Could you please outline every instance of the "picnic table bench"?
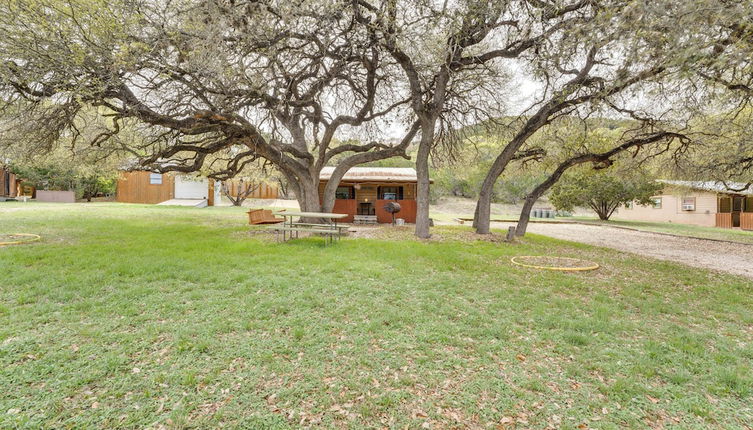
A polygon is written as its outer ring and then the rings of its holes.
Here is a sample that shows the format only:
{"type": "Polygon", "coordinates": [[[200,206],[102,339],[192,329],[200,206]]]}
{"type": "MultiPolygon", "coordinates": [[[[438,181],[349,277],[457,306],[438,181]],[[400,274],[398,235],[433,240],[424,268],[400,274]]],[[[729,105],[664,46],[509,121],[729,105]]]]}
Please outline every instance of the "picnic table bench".
{"type": "Polygon", "coordinates": [[[282,242],[294,238],[298,238],[300,232],[324,235],[326,244],[333,243],[335,239],[339,240],[347,226],[337,225],[337,219],[347,218],[347,214],[324,213],[310,212],[276,212],[275,215],[284,217],[284,223],[268,227],[269,230],[275,231],[277,240],[280,241],[280,234],[282,234],[282,242]],[[330,223],[313,223],[293,222],[293,217],[308,218],[315,218],[334,221],[330,223]]]}

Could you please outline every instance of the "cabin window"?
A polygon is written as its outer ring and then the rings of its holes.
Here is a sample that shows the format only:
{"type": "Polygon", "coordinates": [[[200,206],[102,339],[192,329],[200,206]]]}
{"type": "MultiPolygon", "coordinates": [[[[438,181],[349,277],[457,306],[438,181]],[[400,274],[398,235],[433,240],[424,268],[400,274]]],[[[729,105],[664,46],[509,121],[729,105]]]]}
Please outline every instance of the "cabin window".
{"type": "Polygon", "coordinates": [[[379,187],[379,199],[384,200],[403,200],[403,187],[391,186],[385,187],[379,187]]]}
{"type": "Polygon", "coordinates": [[[335,196],[336,199],[354,199],[355,197],[354,188],[350,186],[341,186],[336,189],[335,196]]]}
{"type": "Polygon", "coordinates": [[[685,211],[695,211],[696,209],[696,198],[694,197],[683,197],[682,200],[682,210],[685,211]]]}
{"type": "Polygon", "coordinates": [[[661,209],[662,207],[662,199],[661,197],[651,198],[652,202],[652,207],[655,209],[661,209]]]}
{"type": "Polygon", "coordinates": [[[151,173],[149,177],[149,183],[155,185],[160,185],[163,183],[162,180],[162,174],[158,173],[151,173]]]}

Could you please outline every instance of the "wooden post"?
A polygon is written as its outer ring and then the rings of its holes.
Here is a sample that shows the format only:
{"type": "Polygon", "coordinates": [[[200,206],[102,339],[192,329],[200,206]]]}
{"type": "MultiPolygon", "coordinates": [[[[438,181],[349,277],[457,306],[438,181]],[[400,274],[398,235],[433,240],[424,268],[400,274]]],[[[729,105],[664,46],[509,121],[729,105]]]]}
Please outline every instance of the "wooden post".
{"type": "Polygon", "coordinates": [[[514,239],[515,235],[516,227],[514,226],[510,226],[508,229],[507,235],[506,236],[506,240],[507,242],[511,242],[514,239]]]}
{"type": "Polygon", "coordinates": [[[214,206],[215,204],[214,198],[215,190],[215,184],[214,179],[209,179],[208,182],[208,192],[207,205],[210,206],[214,206]]]}

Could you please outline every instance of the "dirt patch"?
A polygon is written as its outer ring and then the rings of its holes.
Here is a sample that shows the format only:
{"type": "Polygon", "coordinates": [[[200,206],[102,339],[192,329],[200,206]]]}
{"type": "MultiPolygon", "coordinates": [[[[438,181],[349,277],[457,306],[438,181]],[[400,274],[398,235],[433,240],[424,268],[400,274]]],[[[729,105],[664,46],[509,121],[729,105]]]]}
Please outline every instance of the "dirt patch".
{"type": "Polygon", "coordinates": [[[504,237],[499,235],[481,235],[477,234],[471,230],[463,230],[456,228],[446,228],[438,227],[432,228],[430,239],[419,239],[414,234],[415,226],[411,225],[400,226],[382,225],[371,226],[357,225],[353,225],[348,230],[348,237],[355,238],[359,238],[385,240],[410,240],[430,242],[440,242],[449,240],[467,242],[485,241],[488,242],[504,242],[504,237]]]}
{"type": "MultiPolygon", "coordinates": [[[[607,226],[596,226],[576,224],[531,224],[528,228],[528,232],[587,244],[611,248],[644,256],[686,264],[693,267],[700,267],[753,278],[753,245],[740,244],[693,238],[664,235],[655,233],[614,228],[607,226]]],[[[493,223],[493,227],[505,229],[514,224],[506,223],[493,223]]]]}

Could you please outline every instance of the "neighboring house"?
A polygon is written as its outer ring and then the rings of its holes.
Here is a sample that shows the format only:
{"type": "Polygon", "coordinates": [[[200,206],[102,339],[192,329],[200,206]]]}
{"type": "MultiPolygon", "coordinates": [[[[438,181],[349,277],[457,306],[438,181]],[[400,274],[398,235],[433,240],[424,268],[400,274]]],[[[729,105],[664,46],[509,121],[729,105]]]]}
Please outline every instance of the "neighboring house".
{"type": "Polygon", "coordinates": [[[210,179],[184,174],[175,174],[171,173],[163,174],[144,171],[122,171],[119,176],[117,184],[116,201],[127,203],[158,204],[170,204],[202,207],[215,205],[220,200],[220,186],[210,179]]]}
{"type": "Polygon", "coordinates": [[[13,198],[17,196],[18,191],[18,187],[16,175],[12,173],[8,170],[0,166],[0,199],[13,198]]]}
{"type": "MultiPolygon", "coordinates": [[[[417,176],[414,168],[384,168],[354,167],[347,172],[340,182],[336,192],[336,198],[333,212],[350,215],[343,222],[366,221],[375,221],[381,223],[388,223],[392,221],[392,215],[384,210],[384,205],[391,201],[397,201],[401,207],[401,211],[395,217],[404,219],[407,223],[415,223],[416,215],[416,196],[417,176]]],[[[334,167],[325,167],[321,170],[319,192],[321,201],[323,197],[324,189],[334,170],[334,167]]]]}
{"type": "Polygon", "coordinates": [[[24,184],[22,180],[5,168],[0,165],[0,200],[15,198],[22,196],[27,196],[32,198],[36,197],[36,190],[32,185],[24,184]]]}
{"type": "MultiPolygon", "coordinates": [[[[746,230],[753,230],[753,188],[745,191],[730,191],[722,182],[702,181],[686,181],[660,180],[665,186],[661,194],[653,197],[653,204],[648,206],[633,204],[620,208],[613,218],[617,219],[659,222],[667,222],[712,227],[732,228],[739,227],[746,230]]],[[[729,187],[735,189],[744,188],[744,184],[728,183],[729,187]]]]}

